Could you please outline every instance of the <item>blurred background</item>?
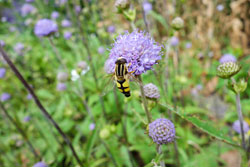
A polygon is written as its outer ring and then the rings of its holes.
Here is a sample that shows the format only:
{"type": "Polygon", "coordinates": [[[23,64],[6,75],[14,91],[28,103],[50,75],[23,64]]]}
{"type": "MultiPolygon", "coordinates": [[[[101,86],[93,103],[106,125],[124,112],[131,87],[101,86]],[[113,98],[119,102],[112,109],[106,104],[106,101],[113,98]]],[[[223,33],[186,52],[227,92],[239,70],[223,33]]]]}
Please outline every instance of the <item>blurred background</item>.
{"type": "MultiPolygon", "coordinates": [[[[116,0],[0,0],[0,44],[32,88],[45,108],[69,138],[83,165],[93,167],[102,166],[158,166],[161,159],[167,167],[219,167],[224,166],[233,167],[248,166],[244,151],[240,147],[241,139],[240,132],[233,126],[237,118],[235,94],[227,86],[228,81],[216,76],[216,68],[220,64],[219,60],[226,55],[233,56],[241,66],[241,71],[234,77],[236,81],[244,78],[247,88],[240,94],[242,110],[246,127],[245,138],[249,144],[250,106],[250,90],[249,86],[250,64],[250,3],[246,0],[179,0],[116,0]],[[147,135],[147,127],[144,123],[146,116],[143,109],[139,85],[131,81],[131,98],[126,98],[115,88],[111,77],[106,73],[105,62],[108,58],[114,42],[117,37],[127,31],[132,32],[134,27],[138,30],[148,32],[155,41],[163,46],[161,61],[151,70],[141,76],[144,84],[152,83],[158,87],[160,98],[154,99],[148,99],[148,105],[154,120],[161,117],[169,118],[175,125],[176,131],[176,142],[162,146],[163,157],[159,157],[156,151],[156,146],[147,135]],[[46,35],[39,35],[35,29],[40,19],[49,19],[52,23],[42,27],[42,31],[52,30],[46,35]],[[120,9],[125,10],[124,3],[129,13],[119,13],[120,9]],[[180,109],[182,111],[177,113],[165,106],[172,106],[176,112],[180,109]]],[[[4,59],[0,55],[0,127],[0,167],[11,167],[15,166],[26,167],[34,166],[39,167],[63,167],[79,166],[69,147],[65,144],[63,138],[52,125],[49,120],[45,118],[36,105],[32,96],[25,88],[12,71],[4,59]],[[38,166],[37,162],[44,162],[38,166]]]]}

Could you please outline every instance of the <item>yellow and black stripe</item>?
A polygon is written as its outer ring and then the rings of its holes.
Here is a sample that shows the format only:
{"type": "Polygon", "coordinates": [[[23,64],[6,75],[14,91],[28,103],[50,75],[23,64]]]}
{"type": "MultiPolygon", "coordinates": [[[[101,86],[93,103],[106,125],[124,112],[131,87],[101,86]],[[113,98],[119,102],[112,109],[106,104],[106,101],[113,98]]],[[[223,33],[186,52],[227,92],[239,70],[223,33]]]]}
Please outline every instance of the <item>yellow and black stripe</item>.
{"type": "Polygon", "coordinates": [[[122,93],[127,97],[131,96],[130,95],[129,80],[127,77],[128,71],[126,66],[127,60],[121,57],[119,58],[118,58],[116,62],[114,63],[116,63],[115,72],[115,80],[116,78],[117,87],[121,93],[122,93]]]}

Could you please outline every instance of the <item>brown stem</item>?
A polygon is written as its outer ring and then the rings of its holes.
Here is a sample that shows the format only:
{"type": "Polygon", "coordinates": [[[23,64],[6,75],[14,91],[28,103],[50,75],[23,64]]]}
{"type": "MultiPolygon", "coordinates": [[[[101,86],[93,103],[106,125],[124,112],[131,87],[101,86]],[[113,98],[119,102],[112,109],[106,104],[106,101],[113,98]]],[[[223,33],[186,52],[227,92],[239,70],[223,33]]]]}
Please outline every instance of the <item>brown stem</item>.
{"type": "Polygon", "coordinates": [[[40,101],[31,87],[23,77],[21,74],[9,58],[8,56],[5,52],[1,46],[0,47],[0,51],[3,57],[12,70],[18,78],[22,83],[24,86],[32,96],[36,104],[40,110],[44,115],[52,124],[63,138],[66,143],[67,143],[70,148],[71,152],[72,150],[73,155],[77,161],[80,166],[83,167],[83,166],[76,152],[75,151],[73,146],[71,142],[64,132],[63,132],[59,126],[47,111],[41,103],[40,101]]]}
{"type": "Polygon", "coordinates": [[[25,132],[12,117],[11,117],[2,103],[1,101],[0,103],[0,107],[4,113],[10,121],[16,128],[22,136],[27,143],[31,151],[38,160],[41,160],[41,158],[37,153],[34,148],[32,144],[29,140],[27,134],[25,132]]]}

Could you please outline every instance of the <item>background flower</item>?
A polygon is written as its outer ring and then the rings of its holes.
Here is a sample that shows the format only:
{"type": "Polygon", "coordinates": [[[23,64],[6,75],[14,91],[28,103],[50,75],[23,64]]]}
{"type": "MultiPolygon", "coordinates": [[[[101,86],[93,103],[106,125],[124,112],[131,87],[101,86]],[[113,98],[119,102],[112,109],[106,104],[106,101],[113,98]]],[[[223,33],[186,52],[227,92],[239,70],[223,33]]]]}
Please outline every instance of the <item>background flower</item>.
{"type": "Polygon", "coordinates": [[[6,69],[4,68],[0,68],[0,78],[4,78],[6,73],[6,69]]]}
{"type": "MultiPolygon", "coordinates": [[[[238,120],[236,120],[233,124],[232,126],[233,130],[237,132],[239,134],[241,134],[240,125],[240,121],[238,120]]],[[[246,133],[249,131],[249,126],[247,122],[243,121],[243,132],[246,133]]]]}
{"type": "Polygon", "coordinates": [[[42,19],[38,21],[35,26],[34,31],[35,35],[36,35],[39,37],[52,35],[50,34],[57,32],[58,30],[57,24],[51,20],[47,19],[42,19]]]}
{"type": "Polygon", "coordinates": [[[61,23],[62,27],[70,27],[71,26],[71,22],[69,20],[65,19],[64,20],[63,19],[61,23]]]}
{"type": "Polygon", "coordinates": [[[1,102],[4,102],[10,99],[11,97],[12,96],[8,93],[2,93],[1,98],[1,102]]]}

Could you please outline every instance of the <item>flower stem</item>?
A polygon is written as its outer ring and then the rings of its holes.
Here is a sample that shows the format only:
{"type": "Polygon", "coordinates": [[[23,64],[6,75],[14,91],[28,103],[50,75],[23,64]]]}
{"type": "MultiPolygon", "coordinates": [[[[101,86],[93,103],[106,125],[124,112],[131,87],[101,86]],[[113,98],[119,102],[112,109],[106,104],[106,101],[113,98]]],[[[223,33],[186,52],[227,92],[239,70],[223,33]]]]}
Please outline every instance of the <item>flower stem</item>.
{"type": "Polygon", "coordinates": [[[78,162],[79,166],[83,167],[83,166],[73,146],[71,142],[67,136],[62,130],[56,122],[47,111],[42,104],[31,87],[23,77],[22,75],[9,58],[7,54],[5,52],[1,46],[0,47],[0,51],[4,59],[7,63],[18,78],[22,83],[24,86],[32,96],[36,104],[40,110],[44,115],[52,124],[63,138],[66,143],[67,143],[71,150],[73,155],[77,161],[78,162]]]}
{"type": "MultiPolygon", "coordinates": [[[[160,156],[162,153],[162,147],[161,149],[162,145],[157,145],[157,152],[160,156]]],[[[161,167],[165,167],[165,165],[164,160],[160,160],[160,165],[161,167]]]]}
{"type": "MultiPolygon", "coordinates": [[[[242,143],[241,141],[242,147],[245,151],[247,149],[246,146],[245,138],[244,134],[243,123],[243,116],[241,108],[240,95],[237,91],[236,94],[236,103],[238,116],[240,123],[240,128],[242,143]]],[[[234,85],[235,83],[236,85],[236,82],[234,78],[231,78],[231,79],[234,85]]]]}
{"type": "Polygon", "coordinates": [[[152,118],[151,114],[148,109],[148,107],[147,100],[144,93],[143,84],[141,77],[142,76],[138,76],[138,78],[140,82],[140,90],[142,98],[142,102],[144,107],[144,109],[146,113],[148,121],[148,124],[152,122],[152,118]]]}
{"type": "Polygon", "coordinates": [[[28,138],[27,134],[26,133],[14,119],[14,118],[11,117],[2,103],[1,101],[0,103],[0,107],[6,116],[10,121],[16,128],[22,136],[28,145],[31,151],[34,155],[37,158],[35,159],[41,160],[41,158],[35,150],[32,144],[28,138]]]}

